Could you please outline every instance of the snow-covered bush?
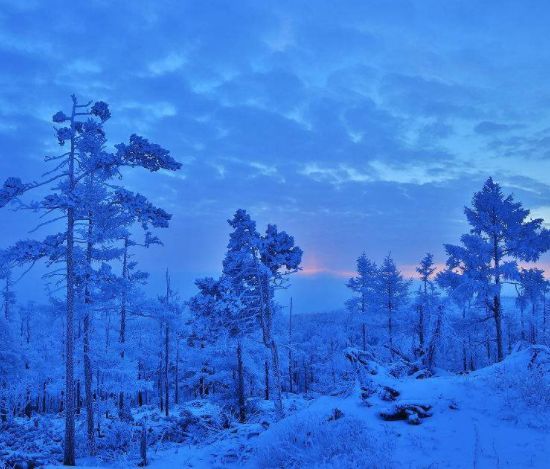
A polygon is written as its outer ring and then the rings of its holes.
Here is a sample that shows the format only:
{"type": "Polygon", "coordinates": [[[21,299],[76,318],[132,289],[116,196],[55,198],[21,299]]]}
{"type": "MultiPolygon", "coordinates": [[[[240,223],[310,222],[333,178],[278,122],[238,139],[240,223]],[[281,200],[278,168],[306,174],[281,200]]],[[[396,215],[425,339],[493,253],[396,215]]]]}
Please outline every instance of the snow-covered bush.
{"type": "Polygon", "coordinates": [[[131,424],[127,422],[118,420],[113,420],[107,424],[104,438],[99,438],[97,443],[100,454],[105,460],[113,460],[122,455],[130,453],[137,444],[138,438],[138,434],[136,428],[131,424]]]}
{"type": "Polygon", "coordinates": [[[528,346],[524,348],[516,347],[516,351],[501,364],[496,366],[495,379],[495,384],[498,390],[503,393],[506,405],[512,408],[518,408],[518,403],[522,403],[528,407],[546,413],[550,407],[550,349],[544,346],[528,346]]]}
{"type": "Polygon", "coordinates": [[[510,411],[514,409],[513,413],[520,415],[519,408],[523,406],[527,407],[537,412],[548,414],[550,407],[550,382],[549,377],[544,375],[540,370],[534,369],[526,369],[517,373],[507,373],[503,372],[496,375],[496,387],[503,394],[505,408],[510,411]]]}
{"type": "Polygon", "coordinates": [[[383,439],[383,435],[376,435],[359,419],[343,415],[339,412],[333,411],[332,416],[306,411],[283,420],[260,436],[255,451],[254,467],[271,468],[328,468],[389,467],[390,441],[383,439]]]}

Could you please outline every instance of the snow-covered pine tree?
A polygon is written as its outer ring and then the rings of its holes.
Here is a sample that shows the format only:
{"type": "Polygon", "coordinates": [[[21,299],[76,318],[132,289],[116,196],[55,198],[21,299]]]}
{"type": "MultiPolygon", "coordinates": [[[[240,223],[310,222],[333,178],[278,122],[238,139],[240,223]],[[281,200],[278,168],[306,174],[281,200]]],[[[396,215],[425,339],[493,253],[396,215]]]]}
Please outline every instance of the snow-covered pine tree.
{"type": "MultiPolygon", "coordinates": [[[[471,228],[471,235],[475,237],[475,251],[468,250],[469,257],[477,256],[478,260],[483,256],[483,280],[480,286],[488,296],[486,304],[494,320],[497,350],[497,360],[502,361],[504,354],[503,343],[501,288],[504,281],[517,280],[519,273],[517,261],[533,262],[539,259],[540,255],[550,249],[550,231],[543,227],[543,220],[539,218],[534,219],[530,218],[530,211],[514,200],[512,195],[504,196],[501,186],[489,178],[480,191],[474,194],[471,207],[465,207],[465,213],[471,228]]],[[[447,251],[452,254],[453,248],[446,245],[447,251]]]]}
{"type": "Polygon", "coordinates": [[[390,253],[384,259],[378,270],[378,274],[376,286],[376,296],[380,310],[385,311],[387,315],[387,319],[389,343],[388,344],[392,359],[395,355],[394,338],[394,316],[408,301],[410,281],[405,280],[400,272],[397,268],[390,253]]]}
{"type": "Polygon", "coordinates": [[[437,294],[434,287],[434,275],[436,268],[433,259],[433,254],[427,253],[421,260],[416,270],[419,275],[421,284],[417,292],[415,303],[415,308],[418,314],[416,328],[415,327],[418,337],[418,347],[415,353],[417,357],[425,357],[426,351],[426,340],[427,328],[429,324],[435,308],[436,308],[437,294]]]}
{"type": "Polygon", "coordinates": [[[228,251],[223,263],[223,274],[230,278],[235,292],[242,300],[247,311],[247,316],[254,313],[259,321],[263,342],[271,355],[271,372],[273,376],[273,398],[275,405],[277,417],[281,418],[284,414],[282,402],[282,384],[278,348],[273,333],[273,319],[275,307],[274,296],[274,290],[285,286],[289,274],[298,271],[302,255],[302,250],[294,244],[294,239],[285,232],[278,232],[276,225],[268,225],[265,235],[261,236],[256,230],[256,225],[245,210],[239,209],[229,223],[233,229],[228,246],[228,251]]]}
{"type": "Polygon", "coordinates": [[[530,305],[531,311],[529,323],[529,330],[528,339],[530,343],[535,344],[537,341],[537,333],[539,320],[538,315],[539,312],[544,313],[543,309],[545,296],[550,287],[550,282],[545,279],[543,270],[536,268],[530,268],[528,269],[522,268],[519,274],[519,289],[518,300],[522,316],[521,320],[522,330],[522,339],[524,332],[523,314],[526,304],[530,305]]]}
{"type": "Polygon", "coordinates": [[[0,207],[5,205],[29,190],[53,184],[54,193],[37,202],[32,203],[27,207],[48,213],[60,212],[60,215],[41,224],[53,223],[62,220],[66,220],[66,230],[55,237],[50,237],[43,243],[33,244],[34,252],[18,253],[18,260],[25,260],[26,256],[32,263],[48,254],[51,260],[63,260],[66,267],[66,341],[65,360],[66,364],[64,465],[75,465],[75,427],[74,416],[75,410],[74,387],[74,315],[75,293],[75,214],[79,197],[78,190],[78,182],[83,176],[80,170],[77,149],[77,143],[82,133],[84,125],[81,118],[86,117],[91,123],[96,119],[103,122],[111,116],[104,102],[80,104],[73,94],[71,110],[68,116],[60,111],[53,116],[53,122],[64,126],[56,128],[58,143],[62,146],[68,143],[68,151],[54,157],[46,157],[46,161],[56,161],[56,167],[47,173],[48,177],[42,181],[23,184],[19,178],[8,178],[0,191],[0,207]]]}
{"type": "Polygon", "coordinates": [[[361,327],[362,347],[365,351],[367,345],[366,315],[374,313],[373,309],[376,305],[376,284],[378,276],[378,269],[375,263],[368,258],[364,252],[356,261],[357,275],[349,279],[346,286],[352,290],[356,295],[345,304],[350,312],[358,315],[361,322],[361,327]]]}

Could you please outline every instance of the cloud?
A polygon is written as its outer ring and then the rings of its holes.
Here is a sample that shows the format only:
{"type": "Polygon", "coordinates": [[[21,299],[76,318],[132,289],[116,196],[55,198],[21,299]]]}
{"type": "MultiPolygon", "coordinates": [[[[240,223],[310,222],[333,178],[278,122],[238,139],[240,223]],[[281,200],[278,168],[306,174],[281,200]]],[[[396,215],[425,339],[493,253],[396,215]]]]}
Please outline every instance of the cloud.
{"type": "Polygon", "coordinates": [[[386,75],[381,83],[380,90],[384,100],[390,105],[408,114],[445,118],[451,117],[468,119],[483,115],[483,111],[479,106],[479,102],[482,96],[481,90],[473,86],[459,83],[415,75],[408,75],[395,73],[386,75]]]}
{"type": "Polygon", "coordinates": [[[522,127],[515,124],[506,124],[489,121],[482,121],[475,126],[474,131],[479,134],[484,135],[490,135],[504,133],[516,129],[521,128],[522,127]]]}
{"type": "Polygon", "coordinates": [[[70,75],[71,74],[96,74],[101,72],[102,70],[101,66],[96,62],[88,60],[81,59],[77,59],[67,65],[65,72],[70,75]]]}
{"type": "Polygon", "coordinates": [[[171,150],[184,164],[181,177],[129,173],[126,183],[145,193],[174,213],[173,228],[164,233],[166,254],[143,255],[144,269],[186,258],[189,271],[202,272],[218,267],[227,239],[226,220],[237,207],[249,208],[262,226],[273,221],[296,236],[306,253],[316,253],[318,264],[306,264],[310,272],[333,274],[352,270],[356,255],[366,249],[373,258],[392,250],[398,263],[413,265],[426,249],[442,254],[441,243],[455,241],[466,228],[462,209],[487,176],[493,175],[529,207],[550,207],[550,111],[545,100],[549,59],[539,52],[550,48],[546,27],[550,6],[527,9],[509,5],[455,3],[442,7],[439,2],[353,0],[343,5],[320,1],[314,8],[303,2],[260,3],[248,1],[180,2],[172,0],[144,3],[81,2],[69,5],[57,0],[50,2],[3,2],[0,18],[0,61],[6,65],[0,78],[0,173],[32,178],[43,172],[42,155],[57,149],[49,117],[59,109],[65,109],[73,92],[83,98],[109,101],[113,115],[106,128],[111,144],[126,140],[135,131],[171,150]]]}
{"type": "Polygon", "coordinates": [[[153,61],[149,63],[148,68],[152,75],[155,76],[162,75],[176,71],[180,69],[185,65],[186,61],[185,57],[182,53],[172,52],[163,58],[153,61]]]}
{"type": "Polygon", "coordinates": [[[527,160],[531,159],[546,160],[550,160],[550,127],[539,131],[526,131],[521,135],[504,135],[494,139],[488,143],[488,148],[493,152],[503,157],[510,159],[514,158],[518,160],[523,159],[527,160]]]}

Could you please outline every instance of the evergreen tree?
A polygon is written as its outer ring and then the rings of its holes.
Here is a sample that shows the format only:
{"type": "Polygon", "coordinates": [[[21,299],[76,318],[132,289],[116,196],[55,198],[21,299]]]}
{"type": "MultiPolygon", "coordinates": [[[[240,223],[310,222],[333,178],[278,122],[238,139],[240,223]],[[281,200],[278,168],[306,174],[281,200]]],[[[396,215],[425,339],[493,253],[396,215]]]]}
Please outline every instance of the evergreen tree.
{"type": "Polygon", "coordinates": [[[282,394],[282,386],[280,370],[278,347],[273,334],[273,319],[275,310],[274,293],[275,288],[284,288],[288,279],[288,275],[298,271],[303,253],[300,248],[295,246],[293,237],[283,231],[279,232],[275,225],[268,225],[265,235],[261,236],[256,230],[256,225],[245,210],[239,209],[229,223],[233,230],[230,236],[227,253],[223,263],[223,273],[232,281],[234,293],[240,297],[246,311],[246,316],[253,315],[258,319],[264,344],[271,354],[271,370],[274,380],[274,388],[273,399],[275,403],[276,411],[279,418],[283,417],[282,394]]]}
{"type": "Polygon", "coordinates": [[[378,271],[376,264],[365,256],[367,255],[364,252],[357,260],[357,275],[349,279],[346,286],[352,290],[356,295],[347,302],[347,306],[350,311],[358,314],[362,323],[362,346],[365,350],[367,346],[367,334],[365,321],[367,313],[372,313],[376,303],[375,299],[376,291],[376,286],[378,271]]]}
{"type": "Polygon", "coordinates": [[[379,303],[380,310],[387,312],[387,319],[389,342],[389,348],[392,359],[395,353],[394,342],[394,316],[408,301],[408,294],[410,281],[405,280],[397,268],[390,254],[388,254],[384,259],[378,271],[378,279],[376,287],[376,296],[379,303]]]}
{"type": "Polygon", "coordinates": [[[519,275],[517,261],[533,262],[539,259],[540,255],[550,248],[550,231],[543,227],[543,219],[531,219],[529,210],[523,208],[522,204],[514,201],[513,195],[505,196],[499,184],[489,178],[480,191],[474,194],[471,207],[465,207],[465,213],[471,228],[471,237],[462,237],[463,243],[468,245],[466,250],[456,247],[445,245],[450,257],[450,266],[475,262],[475,269],[468,268],[467,283],[472,286],[472,279],[479,286],[478,296],[485,297],[485,303],[492,315],[495,326],[498,362],[503,359],[503,344],[501,288],[503,282],[517,279],[519,275]]]}
{"type": "Polygon", "coordinates": [[[415,308],[418,314],[416,329],[418,337],[418,345],[417,356],[424,356],[426,343],[426,328],[429,323],[431,315],[435,306],[436,294],[433,281],[433,275],[436,269],[433,260],[433,254],[427,253],[421,260],[419,265],[416,270],[420,277],[421,285],[417,293],[415,304],[415,308]]]}
{"type": "Polygon", "coordinates": [[[544,277],[544,271],[537,268],[532,268],[528,269],[521,269],[519,276],[519,293],[518,298],[522,316],[522,338],[523,336],[523,310],[528,303],[531,307],[531,312],[529,324],[529,341],[534,345],[537,341],[537,314],[544,306],[545,295],[549,288],[550,284],[544,277]]]}

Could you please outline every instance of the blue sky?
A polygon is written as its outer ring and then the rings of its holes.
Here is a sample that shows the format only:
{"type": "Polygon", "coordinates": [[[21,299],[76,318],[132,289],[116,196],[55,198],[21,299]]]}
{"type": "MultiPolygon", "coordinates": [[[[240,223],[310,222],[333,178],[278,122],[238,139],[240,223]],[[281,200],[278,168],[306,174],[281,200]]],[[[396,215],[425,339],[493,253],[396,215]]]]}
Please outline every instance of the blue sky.
{"type": "MultiPolygon", "coordinates": [[[[346,294],[343,282],[362,251],[379,261],[389,250],[407,274],[426,251],[433,251],[438,262],[444,262],[442,243],[453,242],[467,229],[462,210],[490,174],[537,215],[550,220],[550,47],[550,6],[549,2],[367,1],[327,2],[284,1],[114,2],[0,1],[0,174],[34,178],[46,170],[41,158],[56,148],[49,117],[69,104],[68,94],[109,102],[113,116],[106,129],[113,145],[136,132],[169,148],[184,165],[179,175],[134,173],[127,178],[128,184],[174,214],[173,227],[162,235],[166,247],[139,254],[139,259],[155,280],[168,265],[183,296],[191,292],[193,277],[219,272],[228,233],[226,221],[238,207],[246,208],[263,228],[269,221],[290,232],[305,251],[304,270],[291,291],[300,310],[338,307],[346,294]]],[[[27,215],[3,212],[2,246],[24,235],[32,224],[27,215]]]]}

